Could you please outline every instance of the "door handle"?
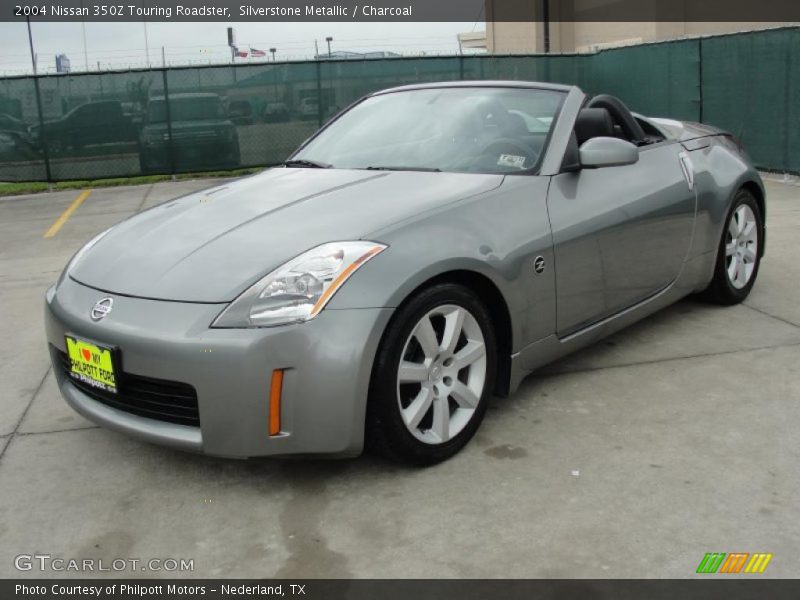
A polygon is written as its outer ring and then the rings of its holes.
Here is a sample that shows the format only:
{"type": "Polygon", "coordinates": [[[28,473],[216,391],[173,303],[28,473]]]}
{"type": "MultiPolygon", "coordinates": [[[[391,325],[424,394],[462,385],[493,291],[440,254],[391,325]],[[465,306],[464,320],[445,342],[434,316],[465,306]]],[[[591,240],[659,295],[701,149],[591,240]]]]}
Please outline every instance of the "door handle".
{"type": "Polygon", "coordinates": [[[693,164],[687,152],[680,152],[678,156],[683,174],[686,180],[689,190],[694,190],[694,171],[693,164]]]}

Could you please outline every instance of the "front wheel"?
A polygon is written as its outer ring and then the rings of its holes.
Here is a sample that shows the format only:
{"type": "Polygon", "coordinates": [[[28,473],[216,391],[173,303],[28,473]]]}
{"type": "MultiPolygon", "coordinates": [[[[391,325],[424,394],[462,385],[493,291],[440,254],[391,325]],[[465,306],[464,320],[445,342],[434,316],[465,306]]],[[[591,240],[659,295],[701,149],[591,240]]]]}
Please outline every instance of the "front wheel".
{"type": "Polygon", "coordinates": [[[740,303],[747,298],[755,282],[760,265],[764,226],[760,209],[753,194],[743,189],[737,193],[727,218],[727,222],[721,237],[713,280],[703,293],[703,297],[718,304],[729,305],[740,303]]]}
{"type": "Polygon", "coordinates": [[[415,465],[429,465],[445,460],[458,452],[471,439],[482,420],[494,385],[497,357],[494,327],[487,309],[472,291],[461,285],[445,283],[425,289],[398,310],[387,329],[377,354],[370,386],[366,433],[368,446],[391,459],[415,465]]]}

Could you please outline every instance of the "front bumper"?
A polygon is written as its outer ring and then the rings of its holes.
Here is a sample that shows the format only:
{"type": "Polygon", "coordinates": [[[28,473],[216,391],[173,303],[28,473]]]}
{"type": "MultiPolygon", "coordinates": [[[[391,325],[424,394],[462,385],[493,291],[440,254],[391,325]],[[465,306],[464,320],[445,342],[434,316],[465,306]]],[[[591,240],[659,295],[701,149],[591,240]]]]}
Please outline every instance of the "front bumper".
{"type": "Polygon", "coordinates": [[[64,398],[74,409],[92,421],[147,441],[217,456],[240,457],[299,454],[352,456],[360,453],[363,446],[365,411],[372,364],[382,332],[394,309],[386,308],[343,310],[326,309],[317,318],[302,324],[256,329],[209,329],[209,325],[226,305],[160,301],[108,294],[66,278],[56,287],[49,289],[46,296],[45,318],[48,343],[58,351],[65,352],[65,333],[120,348],[122,372],[148,377],[186,383],[196,388],[200,427],[180,425],[142,417],[99,403],[76,387],[62,369],[55,351],[51,351],[58,385],[64,398]],[[269,436],[269,389],[273,369],[284,369],[280,435],[269,436]],[[108,296],[115,298],[112,312],[100,322],[91,321],[89,311],[98,299],[108,296]]]}

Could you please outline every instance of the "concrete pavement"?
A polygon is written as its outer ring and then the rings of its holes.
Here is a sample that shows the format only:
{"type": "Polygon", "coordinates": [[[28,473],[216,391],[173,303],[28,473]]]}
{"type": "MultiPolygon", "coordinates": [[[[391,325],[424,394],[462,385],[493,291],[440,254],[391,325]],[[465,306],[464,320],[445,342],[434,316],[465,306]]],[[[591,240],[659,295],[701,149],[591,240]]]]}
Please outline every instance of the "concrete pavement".
{"type": "MultiPolygon", "coordinates": [[[[193,558],[195,577],[691,577],[705,552],[770,552],[775,555],[763,577],[797,577],[800,551],[800,437],[800,306],[796,292],[800,274],[800,187],[768,182],[768,253],[754,290],[746,304],[723,309],[687,300],[529,378],[511,399],[495,400],[476,438],[457,458],[425,470],[405,469],[368,456],[348,461],[267,460],[229,461],[190,455],[144,444],[95,426],[72,411],[59,397],[45,350],[41,298],[74,251],[91,236],[138,210],[220,181],[192,181],[95,190],[52,239],[41,237],[79,193],[72,191],[0,200],[0,449],[0,577],[79,576],[83,574],[15,570],[14,556],[39,552],[65,558],[193,558]]],[[[163,577],[169,573],[127,571],[115,575],[163,577]]]]}

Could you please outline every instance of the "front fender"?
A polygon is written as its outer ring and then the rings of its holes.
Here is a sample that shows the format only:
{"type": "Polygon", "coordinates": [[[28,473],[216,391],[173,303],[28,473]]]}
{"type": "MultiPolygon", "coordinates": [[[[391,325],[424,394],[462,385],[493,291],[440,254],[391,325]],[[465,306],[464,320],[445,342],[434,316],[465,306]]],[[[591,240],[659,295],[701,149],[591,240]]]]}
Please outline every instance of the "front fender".
{"type": "Polygon", "coordinates": [[[741,154],[725,136],[714,136],[709,138],[708,146],[689,152],[695,171],[695,182],[698,198],[697,224],[694,249],[694,255],[711,253],[715,255],[730,206],[737,191],[745,185],[756,185],[764,198],[765,194],[763,183],[759,174],[746,157],[741,154]]]}
{"type": "MultiPolygon", "coordinates": [[[[758,172],[746,156],[738,148],[734,142],[725,136],[710,136],[694,149],[687,148],[695,171],[695,181],[698,203],[694,238],[690,258],[693,262],[696,275],[693,276],[692,285],[698,290],[704,289],[713,278],[719,245],[729,211],[736,193],[744,186],[755,185],[762,198],[766,198],[764,185],[758,172]]],[[[763,254],[764,243],[762,239],[761,249],[763,254]]]]}
{"type": "Polygon", "coordinates": [[[414,218],[364,237],[387,244],[389,248],[358,270],[330,303],[329,309],[397,307],[416,289],[432,279],[452,271],[470,271],[485,276],[496,286],[506,303],[512,322],[512,351],[516,352],[529,343],[553,333],[555,324],[555,298],[552,241],[546,205],[546,196],[549,178],[529,176],[508,177],[499,188],[477,197],[464,200],[414,218]],[[547,267],[538,275],[533,269],[533,261],[541,256],[547,267]]]}

